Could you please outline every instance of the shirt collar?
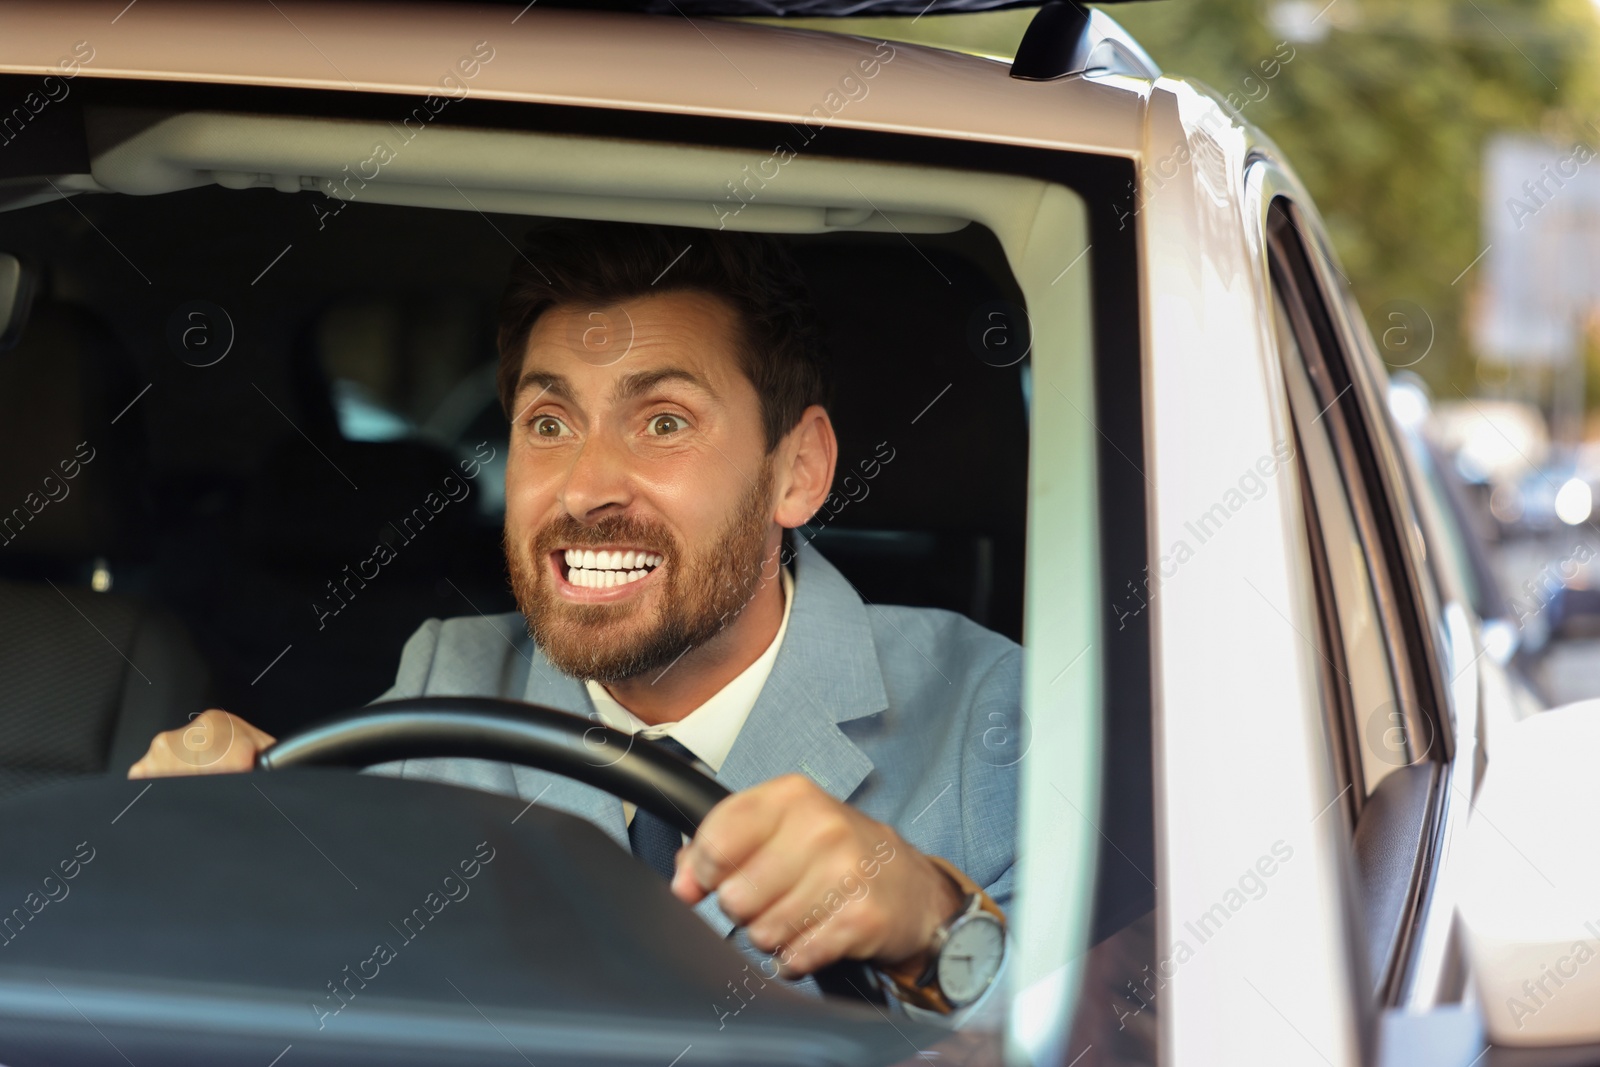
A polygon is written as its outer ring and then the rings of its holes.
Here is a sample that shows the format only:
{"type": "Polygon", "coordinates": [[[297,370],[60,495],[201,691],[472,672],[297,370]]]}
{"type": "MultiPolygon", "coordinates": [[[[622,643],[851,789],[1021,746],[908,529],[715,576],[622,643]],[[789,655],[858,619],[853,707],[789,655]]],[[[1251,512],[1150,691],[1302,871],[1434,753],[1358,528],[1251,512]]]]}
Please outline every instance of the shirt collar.
{"type": "Polygon", "coordinates": [[[649,727],[626,709],[598,682],[591,680],[584,685],[603,724],[631,735],[636,733],[648,739],[671,737],[686,748],[715,774],[719,772],[771,672],[787,630],[794,597],[794,580],[786,566],[780,569],[785,609],[778,631],[765,651],[737,676],[704,703],[679,721],[649,727]]]}

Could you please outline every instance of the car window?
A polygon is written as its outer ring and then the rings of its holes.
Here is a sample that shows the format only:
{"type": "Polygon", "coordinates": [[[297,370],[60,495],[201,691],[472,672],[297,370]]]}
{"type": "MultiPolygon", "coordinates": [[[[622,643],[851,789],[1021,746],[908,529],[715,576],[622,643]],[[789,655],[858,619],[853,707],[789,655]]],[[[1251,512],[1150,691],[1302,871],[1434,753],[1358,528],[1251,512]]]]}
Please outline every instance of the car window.
{"type": "MultiPolygon", "coordinates": [[[[1331,436],[1330,412],[1317,389],[1285,293],[1275,285],[1273,311],[1303,473],[1307,516],[1319,570],[1325,577],[1323,615],[1333,647],[1326,666],[1334,673],[1337,693],[1330,695],[1339,713],[1333,717],[1346,761],[1341,784],[1353,788],[1352,811],[1359,811],[1361,803],[1393,768],[1410,762],[1398,700],[1400,692],[1378,602],[1384,576],[1380,562],[1368,552],[1357,517],[1358,503],[1343,475],[1331,436]]],[[[1296,309],[1305,323],[1303,309],[1296,309]]]]}
{"type": "MultiPolygon", "coordinates": [[[[1316,643],[1321,653],[1318,666],[1325,713],[1333,745],[1341,803],[1351,822],[1366,794],[1364,762],[1355,732],[1346,726],[1355,719],[1354,709],[1364,703],[1356,689],[1365,687],[1379,697],[1373,707],[1392,697],[1393,687],[1372,604],[1370,573],[1360,555],[1335,550],[1330,557],[1327,545],[1355,544],[1354,525],[1325,436],[1303,433],[1296,422],[1295,446],[1305,508],[1308,543],[1313,561],[1313,577],[1318,587],[1319,631],[1316,643]],[[1340,601],[1355,607],[1341,616],[1336,606],[1340,601]],[[1321,495],[1314,491],[1313,482],[1321,482],[1321,495]]],[[[1272,303],[1276,339],[1284,365],[1285,383],[1296,408],[1306,408],[1314,402],[1303,369],[1304,357],[1278,289],[1274,287],[1272,303]]]]}
{"type": "MultiPolygon", "coordinates": [[[[1415,467],[1421,473],[1420,484],[1432,502],[1439,519],[1438,527],[1448,539],[1455,559],[1464,561],[1470,558],[1469,546],[1473,535],[1464,527],[1457,503],[1430,451],[1425,443],[1419,442],[1422,446],[1414,450],[1415,467]]],[[[1463,565],[1457,570],[1470,603],[1483,615],[1484,595],[1477,572],[1471,567],[1463,565]]]]}
{"type": "MultiPolygon", "coordinates": [[[[503,280],[520,255],[515,236],[562,215],[532,195],[486,213],[462,208],[456,195],[345,201],[333,218],[324,192],[197,185],[164,195],[51,198],[6,215],[0,249],[44,265],[54,278],[9,365],[27,373],[27,405],[70,410],[81,430],[57,441],[12,422],[0,448],[18,473],[65,462],[82,436],[99,446],[98,458],[0,563],[0,575],[45,599],[84,596],[83,641],[120,672],[118,649],[91,628],[90,575],[107,574],[102,605],[161,611],[194,647],[196,691],[162,700],[163,720],[115,726],[138,746],[83,767],[49,768],[50,780],[128,766],[154,734],[206,706],[225,707],[281,739],[386,692],[413,634],[428,635],[431,620],[490,621],[507,641],[481,650],[510,664],[483,684],[508,687],[530,675],[501,543],[507,427],[495,393],[493,327],[503,280]],[[106,502],[143,540],[91,542],[100,479],[131,498],[106,502]],[[215,231],[234,235],[220,253],[209,241],[215,231]],[[127,256],[106,256],[107,234],[127,256]]],[[[1113,237],[1089,253],[1087,206],[1067,185],[1044,185],[1033,217],[982,216],[1010,187],[986,175],[997,195],[969,194],[973,221],[885,216],[884,228],[772,223],[805,276],[833,353],[839,476],[822,509],[792,535],[830,560],[915,678],[959,677],[950,662],[926,653],[929,626],[981,625],[1037,648],[1023,721],[1006,707],[982,708],[981,727],[948,741],[992,779],[1020,779],[1055,822],[1015,879],[1019,915],[1034,907],[1036,935],[1016,948],[1019,973],[1051,973],[1073,949],[1078,912],[1093,908],[1096,929],[1147,917],[1154,888],[1146,615],[1106,638],[1091,598],[1052,595],[1095,585],[1102,486],[1119,519],[1107,542],[1131,557],[1143,543],[1138,379],[1117,383],[1111,419],[1100,409],[1097,318],[1137,324],[1135,260],[1113,237]],[[1101,688],[1120,711],[1101,760],[1098,747],[1101,688]],[[1102,765],[1119,785],[1100,812],[1102,765]],[[1119,436],[1097,451],[1097,423],[1119,436]],[[1096,847],[1109,875],[1082,861],[1096,847]],[[1088,270],[1116,273],[1090,290],[1088,270]]],[[[924,175],[927,205],[967,210],[965,187],[934,168],[890,167],[852,160],[848,183],[886,207],[924,175]]],[[[504,121],[490,131],[437,127],[393,167],[396,174],[429,143],[457,162],[497,140],[516,148],[545,135],[503,133],[504,121]]],[[[927,833],[967,785],[919,779],[929,795],[905,806],[910,834],[927,833]]],[[[704,156],[681,181],[716,188],[736,151],[674,144],[671,154],[704,156]]],[[[988,883],[1010,893],[1009,842],[988,833],[972,846],[988,883]]],[[[805,190],[811,173],[840,163],[800,160],[746,216],[805,190]]],[[[1107,331],[1106,360],[1137,373],[1138,331],[1107,331]]],[[[247,129],[255,116],[180,114],[170,120],[247,129]]],[[[638,167],[667,150],[654,142],[628,146],[638,167]]],[[[275,173],[287,145],[264,146],[260,173],[275,173]]],[[[108,683],[103,719],[114,720],[117,689],[108,683]]],[[[121,646],[123,633],[92,617],[121,646]]]]}
{"type": "Polygon", "coordinates": [[[1325,712],[1340,792],[1329,804],[1340,803],[1349,821],[1351,858],[1371,990],[1380,1003],[1396,1003],[1405,987],[1433,881],[1433,841],[1442,811],[1438,769],[1444,754],[1430,696],[1431,663],[1422,657],[1428,644],[1416,600],[1432,588],[1412,585],[1412,565],[1403,552],[1404,535],[1375,444],[1386,409],[1370,407],[1325,300],[1294,210],[1280,201],[1270,212],[1269,260],[1274,318],[1290,416],[1298,446],[1310,566],[1317,591],[1325,712]]]}
{"type": "Polygon", "coordinates": [[[1486,551],[1484,537],[1478,527],[1465,494],[1467,489],[1434,444],[1420,431],[1404,430],[1401,435],[1413,497],[1419,507],[1426,505],[1430,535],[1442,539],[1441,546],[1429,541],[1431,567],[1422,574],[1442,604],[1453,596],[1463,597],[1477,619],[1486,620],[1500,617],[1506,609],[1486,551]]]}

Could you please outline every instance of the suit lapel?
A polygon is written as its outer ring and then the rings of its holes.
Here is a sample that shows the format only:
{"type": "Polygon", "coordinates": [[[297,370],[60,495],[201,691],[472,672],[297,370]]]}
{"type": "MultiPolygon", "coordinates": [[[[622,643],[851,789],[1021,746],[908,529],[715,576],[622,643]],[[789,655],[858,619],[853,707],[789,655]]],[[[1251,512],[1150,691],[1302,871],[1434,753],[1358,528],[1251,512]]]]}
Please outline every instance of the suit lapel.
{"type": "MultiPolygon", "coordinates": [[[[514,772],[518,793],[524,799],[557,808],[586,819],[600,827],[626,850],[629,846],[626,823],[621,801],[607,793],[562,775],[516,766],[514,772]]],[[[529,640],[527,644],[535,669],[530,670],[522,700],[588,718],[594,717],[594,707],[582,682],[559,672],[529,640]]],[[[603,759],[605,754],[597,752],[596,759],[603,759]]]]}
{"type": "MultiPolygon", "coordinates": [[[[795,556],[795,592],[786,634],[766,683],[717,777],[729,790],[740,791],[788,773],[803,773],[836,799],[846,801],[873,769],[872,761],[839,727],[839,723],[882,712],[888,704],[865,606],[848,581],[817,550],[802,542],[795,556]]],[[[724,936],[733,927],[712,896],[695,908],[706,922],[724,936]]]]}

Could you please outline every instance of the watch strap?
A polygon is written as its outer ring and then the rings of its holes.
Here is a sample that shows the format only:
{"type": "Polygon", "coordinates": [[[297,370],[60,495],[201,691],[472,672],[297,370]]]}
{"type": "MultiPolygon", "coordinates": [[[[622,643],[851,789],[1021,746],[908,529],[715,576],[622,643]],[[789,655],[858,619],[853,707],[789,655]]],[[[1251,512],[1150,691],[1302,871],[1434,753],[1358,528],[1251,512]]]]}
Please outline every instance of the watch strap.
{"type": "Polygon", "coordinates": [[[954,883],[963,896],[962,906],[936,930],[929,950],[927,964],[919,966],[919,957],[893,966],[877,968],[891,985],[897,998],[906,1004],[947,1014],[955,1010],[938,983],[938,966],[941,951],[951,929],[958,920],[977,910],[988,912],[1005,928],[1005,914],[980,886],[953,864],[939,856],[926,855],[927,859],[954,883]]]}
{"type": "Polygon", "coordinates": [[[953,864],[941,857],[929,855],[928,859],[954,881],[964,894],[977,897],[982,910],[989,912],[1004,927],[1006,923],[1005,913],[979,885],[953,864]]]}

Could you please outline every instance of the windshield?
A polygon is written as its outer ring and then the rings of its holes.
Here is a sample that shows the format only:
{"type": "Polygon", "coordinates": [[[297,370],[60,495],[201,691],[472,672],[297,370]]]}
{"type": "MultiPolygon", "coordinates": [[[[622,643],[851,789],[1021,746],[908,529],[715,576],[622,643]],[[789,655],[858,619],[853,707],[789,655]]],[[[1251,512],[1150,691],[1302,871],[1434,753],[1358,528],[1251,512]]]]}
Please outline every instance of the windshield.
{"type": "MultiPolygon", "coordinates": [[[[1087,212],[1078,192],[1031,176],[773,150],[488,129],[226,111],[137,112],[90,103],[89,126],[119,130],[84,173],[16,180],[0,246],[18,265],[17,344],[6,354],[4,599],[71,650],[50,658],[14,648],[7,669],[19,694],[6,723],[20,744],[0,780],[11,799],[97,774],[120,780],[161,730],[198,753],[218,751],[204,709],[226,709],[230,745],[280,740],[376,700],[467,693],[541,703],[625,733],[681,741],[689,760],[739,794],[790,772],[922,855],[943,855],[1032,937],[1006,942],[1003,977],[960,1024],[997,1033],[1015,1003],[1062,1034],[1084,946],[1150,911],[1126,894],[1127,870],[1093,889],[1103,843],[1148,851],[1148,730],[1111,737],[1135,800],[1095,828],[1103,797],[1100,754],[1102,485],[1087,212]],[[759,334],[743,310],[779,291],[763,279],[780,259],[805,295],[794,325],[759,334]],[[623,640],[600,612],[632,583],[660,598],[623,640]],[[771,584],[733,588],[725,576],[761,554],[771,524],[771,584]],[[804,344],[817,354],[817,392],[781,358],[804,344]],[[663,242],[643,282],[618,278],[652,241],[663,242]],[[699,714],[748,689],[741,712],[699,714]]],[[[641,853],[632,802],[596,815],[586,786],[535,787],[508,764],[415,760],[377,770],[565,808],[641,853]]],[[[699,915],[755,958],[758,927],[740,933],[709,896],[699,915]]],[[[360,1000],[316,989],[318,1033],[360,1000]]],[[[1116,652],[1121,666],[1143,673],[1137,650],[1116,652]]]]}

